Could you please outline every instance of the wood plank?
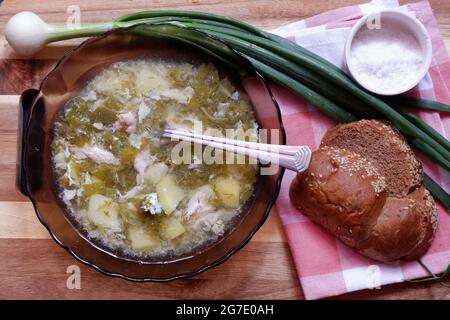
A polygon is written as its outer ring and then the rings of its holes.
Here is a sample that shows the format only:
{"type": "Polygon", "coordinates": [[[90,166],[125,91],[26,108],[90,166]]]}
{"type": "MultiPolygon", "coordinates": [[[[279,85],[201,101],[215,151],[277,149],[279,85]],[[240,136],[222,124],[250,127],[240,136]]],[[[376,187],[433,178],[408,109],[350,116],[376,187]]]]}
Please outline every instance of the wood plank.
{"type": "Polygon", "coordinates": [[[19,96],[15,95],[0,95],[0,112],[2,119],[0,122],[0,151],[0,201],[9,201],[26,200],[23,196],[19,194],[15,187],[16,171],[17,136],[18,116],[18,106],[19,96]]]}
{"type": "Polygon", "coordinates": [[[26,57],[18,55],[9,45],[5,39],[4,35],[0,35],[0,59],[11,59],[32,60],[51,60],[58,61],[62,56],[85,40],[85,38],[68,40],[49,44],[46,46],[33,57],[26,57]]]}
{"type": "MultiPolygon", "coordinates": [[[[65,298],[136,299],[160,298],[177,299],[185,298],[234,299],[246,298],[261,299],[299,299],[303,297],[277,212],[273,209],[268,219],[249,244],[225,263],[194,278],[172,282],[167,284],[133,283],[105,276],[79,263],[50,239],[44,227],[39,223],[30,203],[14,189],[15,172],[17,113],[18,94],[24,89],[38,85],[45,74],[65,52],[82,41],[78,39],[54,44],[44,49],[33,59],[18,57],[5,42],[4,37],[0,34],[0,113],[2,117],[0,124],[0,231],[0,288],[0,299],[31,298],[61,299],[65,298]],[[82,272],[82,290],[68,290],[66,286],[66,267],[73,264],[80,265],[82,272]]],[[[82,22],[105,21],[134,11],[154,9],[164,9],[197,10],[217,13],[243,20],[265,29],[269,29],[335,8],[364,2],[364,0],[317,0],[313,1],[281,0],[274,1],[268,0],[253,1],[249,0],[192,0],[113,2],[106,0],[79,0],[82,22]]],[[[366,290],[341,296],[336,298],[381,299],[450,299],[449,290],[437,283],[424,285],[400,284],[387,286],[380,290],[366,290]]],[[[67,17],[66,7],[75,4],[70,0],[54,0],[50,7],[47,2],[33,1],[11,1],[2,3],[0,13],[0,30],[13,14],[23,10],[30,10],[39,13],[47,22],[64,22],[67,17]]],[[[450,1],[431,0],[431,4],[446,44],[450,49],[450,1]]]]}
{"type": "MultiPolygon", "coordinates": [[[[277,1],[275,6],[273,0],[233,0],[223,1],[211,0],[191,1],[187,0],[167,1],[156,1],[138,0],[131,3],[125,1],[115,2],[112,7],[110,0],[102,0],[92,1],[86,0],[80,0],[75,3],[81,8],[81,21],[108,21],[123,15],[138,11],[146,10],[171,9],[175,8],[179,10],[194,10],[214,13],[231,16],[251,23],[260,27],[271,28],[325,11],[337,7],[347,6],[356,3],[352,0],[314,1],[314,6],[308,1],[287,0],[277,1]]],[[[51,9],[45,2],[31,1],[26,3],[27,10],[39,13],[46,22],[61,22],[67,19],[66,9],[70,5],[74,5],[73,1],[67,0],[52,1],[51,9]]],[[[0,29],[5,24],[11,15],[23,10],[24,6],[21,2],[9,1],[2,6],[0,14],[0,29]]]]}
{"type": "Polygon", "coordinates": [[[39,88],[42,80],[54,66],[56,64],[56,60],[52,60],[42,59],[38,60],[34,59],[2,59],[0,62],[0,77],[3,81],[0,84],[0,95],[17,95],[30,88],[39,88]]]}
{"type": "MultiPolygon", "coordinates": [[[[0,239],[0,276],[2,288],[0,292],[0,299],[179,299],[299,299],[303,297],[287,246],[283,243],[261,242],[251,242],[221,266],[211,269],[193,278],[178,280],[168,283],[134,283],[104,275],[76,261],[63,249],[50,240],[0,239]],[[81,271],[81,290],[69,290],[66,286],[67,277],[66,268],[73,265],[79,266],[81,271]]],[[[446,299],[450,299],[450,291],[445,287],[437,283],[422,285],[404,283],[384,287],[379,290],[366,290],[335,297],[333,299],[446,299]]]]}
{"type": "Polygon", "coordinates": [[[18,202],[10,201],[0,201],[0,239],[50,239],[50,236],[44,226],[39,222],[31,202],[27,201],[18,202]]]}
{"type": "Polygon", "coordinates": [[[266,299],[276,297],[280,299],[297,299],[302,297],[298,282],[286,243],[258,242],[251,242],[229,260],[224,263],[219,267],[209,270],[193,278],[175,281],[168,283],[133,283],[104,275],[75,261],[71,256],[51,240],[40,240],[0,239],[0,280],[1,286],[0,299],[33,299],[37,298],[50,299],[191,299],[266,299]],[[69,290],[66,286],[67,277],[66,270],[69,265],[78,265],[81,269],[81,290],[69,290]]]}

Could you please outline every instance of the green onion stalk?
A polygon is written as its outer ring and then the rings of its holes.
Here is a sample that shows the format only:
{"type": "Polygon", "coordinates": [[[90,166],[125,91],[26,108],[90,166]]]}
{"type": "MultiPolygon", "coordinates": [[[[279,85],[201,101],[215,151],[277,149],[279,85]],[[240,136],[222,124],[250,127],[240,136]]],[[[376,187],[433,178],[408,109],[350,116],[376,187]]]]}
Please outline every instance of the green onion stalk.
{"type": "MultiPolygon", "coordinates": [[[[428,100],[402,96],[388,97],[379,97],[368,92],[359,86],[337,67],[321,57],[286,39],[237,20],[209,13],[166,10],[168,11],[147,11],[130,14],[109,22],[82,24],[72,29],[70,25],[49,25],[32,12],[22,12],[12,17],[6,26],[5,35],[7,40],[17,53],[24,55],[33,55],[48,43],[75,38],[95,36],[116,28],[139,26],[130,30],[144,36],[149,35],[176,40],[195,46],[230,66],[239,69],[231,54],[222,44],[224,43],[246,58],[262,76],[294,92],[338,122],[349,122],[359,119],[368,119],[377,118],[389,120],[407,139],[412,145],[446,170],[450,172],[450,143],[446,138],[413,114],[405,111],[404,106],[449,113],[450,106],[441,103],[428,100]]],[[[442,202],[450,213],[450,196],[427,175],[424,182],[436,198],[442,202]]]]}

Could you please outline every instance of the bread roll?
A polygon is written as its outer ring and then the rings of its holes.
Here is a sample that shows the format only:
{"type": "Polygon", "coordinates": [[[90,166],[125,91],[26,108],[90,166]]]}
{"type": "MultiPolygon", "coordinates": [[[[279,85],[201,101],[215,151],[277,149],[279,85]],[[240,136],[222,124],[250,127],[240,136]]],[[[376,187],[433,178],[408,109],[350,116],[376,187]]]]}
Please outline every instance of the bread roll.
{"type": "Polygon", "coordinates": [[[423,173],[420,164],[402,137],[385,123],[379,121],[365,120],[336,127],[327,132],[319,149],[313,152],[310,167],[305,172],[298,174],[291,184],[290,197],[293,204],[313,221],[322,226],[346,244],[356,249],[362,254],[379,261],[388,262],[400,259],[414,259],[424,254],[429,247],[437,226],[437,216],[434,201],[428,191],[422,186],[423,173]]]}

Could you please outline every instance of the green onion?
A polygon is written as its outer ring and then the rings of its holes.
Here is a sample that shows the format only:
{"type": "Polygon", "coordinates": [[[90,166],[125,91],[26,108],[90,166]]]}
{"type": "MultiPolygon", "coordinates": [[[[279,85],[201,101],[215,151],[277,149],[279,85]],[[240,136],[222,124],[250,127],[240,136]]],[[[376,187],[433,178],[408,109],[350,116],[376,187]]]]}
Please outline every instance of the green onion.
{"type": "Polygon", "coordinates": [[[448,193],[444,190],[430,177],[426,174],[424,176],[424,183],[425,187],[429,190],[432,195],[441,202],[448,212],[450,213],[450,197],[448,193]]]}
{"type": "Polygon", "coordinates": [[[409,96],[393,96],[388,99],[403,107],[413,107],[415,108],[429,110],[441,112],[450,113],[450,106],[439,102],[421,98],[417,98],[409,96]]]}
{"type": "Polygon", "coordinates": [[[450,288],[450,284],[448,283],[442,282],[442,280],[446,279],[449,274],[450,276],[450,264],[449,264],[444,272],[439,275],[434,274],[420,259],[417,259],[418,263],[432,276],[419,279],[407,280],[407,282],[416,283],[424,283],[435,282],[439,281],[444,287],[450,288]]]}
{"type": "Polygon", "coordinates": [[[129,30],[130,33],[142,36],[154,36],[165,39],[169,38],[180,42],[189,44],[204,52],[208,55],[213,57],[235,71],[237,73],[241,73],[245,74],[248,70],[249,65],[243,65],[242,60],[226,46],[222,43],[217,41],[205,41],[205,37],[197,31],[188,29],[181,28],[171,25],[165,24],[167,25],[138,25],[129,30]]]}
{"type": "Polygon", "coordinates": [[[450,151],[450,142],[432,127],[413,114],[402,110],[398,110],[402,115],[421,129],[427,134],[434,139],[439,143],[445,148],[450,151]]]}
{"type": "MultiPolygon", "coordinates": [[[[230,36],[213,32],[207,32],[207,34],[219,39],[232,47],[239,52],[277,70],[278,70],[316,91],[328,99],[334,99],[338,104],[348,108],[352,112],[354,112],[364,118],[373,118],[380,115],[372,110],[367,110],[361,102],[352,95],[346,92],[341,91],[338,96],[335,92],[339,92],[339,88],[328,82],[313,72],[294,63],[261,47],[230,36]]],[[[275,78],[274,82],[278,82],[275,78]]],[[[251,63],[255,66],[255,63],[251,63]]]]}
{"type": "Polygon", "coordinates": [[[436,163],[447,170],[450,171],[450,162],[448,158],[444,158],[441,154],[427,144],[422,141],[418,139],[408,139],[408,140],[412,145],[425,154],[430,158],[436,163]]]}
{"type": "Polygon", "coordinates": [[[197,12],[193,11],[165,10],[161,11],[145,11],[134,13],[120,17],[113,22],[116,26],[120,27],[122,22],[132,22],[138,20],[142,21],[148,18],[161,17],[180,17],[196,19],[201,19],[210,21],[214,21],[223,23],[227,25],[235,27],[262,37],[266,36],[265,32],[249,24],[247,24],[238,20],[210,13],[197,12]]]}
{"type": "Polygon", "coordinates": [[[300,95],[308,102],[316,106],[317,108],[337,121],[345,123],[357,120],[357,118],[331,101],[298,82],[286,75],[250,57],[247,57],[261,74],[267,78],[270,79],[300,95]]]}

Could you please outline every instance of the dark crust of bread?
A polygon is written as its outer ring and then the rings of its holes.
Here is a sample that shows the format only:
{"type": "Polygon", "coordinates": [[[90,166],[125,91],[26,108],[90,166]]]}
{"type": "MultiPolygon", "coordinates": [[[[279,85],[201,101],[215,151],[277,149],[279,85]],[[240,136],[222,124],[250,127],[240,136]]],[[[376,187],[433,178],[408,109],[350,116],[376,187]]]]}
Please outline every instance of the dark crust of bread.
{"type": "Polygon", "coordinates": [[[421,185],[423,181],[423,172],[421,164],[416,158],[413,152],[399,132],[391,126],[386,121],[370,120],[362,120],[360,121],[339,125],[327,131],[321,142],[321,146],[334,146],[352,151],[360,154],[375,164],[380,172],[385,177],[388,188],[388,194],[396,196],[403,196],[408,194],[421,185]]]}
{"type": "Polygon", "coordinates": [[[312,220],[322,226],[345,243],[367,256],[378,261],[387,262],[403,259],[416,259],[427,251],[435,234],[437,223],[437,215],[434,201],[427,189],[422,186],[423,174],[421,166],[401,135],[384,122],[373,120],[365,120],[339,126],[328,131],[321,143],[321,148],[313,152],[312,160],[309,168],[294,179],[290,189],[291,202],[312,220]]]}

